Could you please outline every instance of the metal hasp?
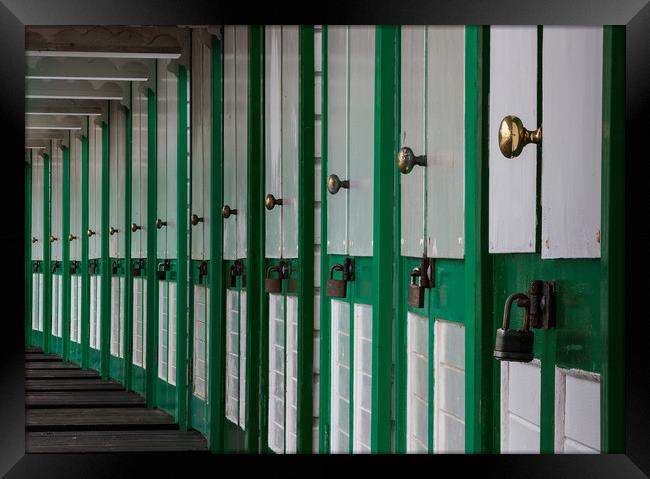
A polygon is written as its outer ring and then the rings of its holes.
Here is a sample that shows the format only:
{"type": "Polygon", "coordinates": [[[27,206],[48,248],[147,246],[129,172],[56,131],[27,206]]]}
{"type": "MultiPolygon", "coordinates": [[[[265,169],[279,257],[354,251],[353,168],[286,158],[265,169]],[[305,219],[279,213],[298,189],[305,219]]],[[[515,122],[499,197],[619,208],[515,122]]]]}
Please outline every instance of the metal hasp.
{"type": "Polygon", "coordinates": [[[500,150],[506,158],[513,158],[519,155],[527,144],[532,143],[542,146],[542,130],[541,126],[534,131],[530,131],[525,128],[521,120],[515,116],[510,115],[503,118],[500,124],[498,134],[498,141],[500,150]]]}
{"type": "Polygon", "coordinates": [[[354,260],[350,258],[346,258],[343,264],[334,264],[330,269],[329,277],[326,286],[326,296],[336,298],[345,298],[347,290],[347,282],[355,280],[354,267],[355,269],[355,264],[354,260]],[[333,279],[334,271],[342,271],[342,279],[333,279]]]}
{"type": "Polygon", "coordinates": [[[282,281],[288,278],[289,275],[287,270],[288,270],[286,263],[282,261],[278,265],[272,266],[267,269],[265,281],[265,292],[270,293],[280,293],[282,290],[282,281]],[[278,278],[272,278],[271,276],[274,272],[278,273],[278,278]]]}
{"type": "Polygon", "coordinates": [[[237,259],[230,268],[228,279],[228,287],[234,288],[237,285],[236,280],[237,276],[243,276],[244,270],[243,262],[239,259],[237,259]]]}
{"type": "Polygon", "coordinates": [[[237,215],[238,212],[237,209],[233,209],[228,205],[224,205],[222,209],[222,217],[225,219],[229,218],[232,215],[237,215]]]}
{"type": "Polygon", "coordinates": [[[159,218],[156,221],[156,225],[157,229],[161,229],[163,226],[167,226],[167,221],[164,221],[159,218]]]}
{"type": "Polygon", "coordinates": [[[497,360],[523,362],[530,362],[533,358],[533,342],[534,336],[530,328],[549,329],[555,326],[556,319],[555,302],[555,292],[554,283],[538,280],[533,280],[527,293],[513,293],[507,298],[504,309],[502,327],[497,330],[495,343],[494,356],[497,360]],[[515,299],[518,307],[524,308],[524,324],[521,330],[509,329],[511,308],[515,299]]]}
{"type": "Polygon", "coordinates": [[[272,210],[276,205],[280,206],[284,204],[282,199],[275,198],[273,194],[267,194],[265,198],[265,206],[267,210],[272,210]]]}
{"type": "Polygon", "coordinates": [[[342,180],[335,174],[331,174],[328,178],[327,186],[329,193],[333,195],[338,193],[341,188],[349,189],[350,185],[349,180],[342,180]]]}
{"type": "Polygon", "coordinates": [[[192,214],[191,217],[190,221],[193,226],[195,226],[204,221],[204,218],[199,216],[195,214],[192,214]]]}
{"type": "Polygon", "coordinates": [[[397,159],[399,171],[403,174],[407,174],[411,172],[416,165],[426,167],[427,163],[426,155],[416,156],[413,152],[411,148],[405,146],[399,150],[397,159]]]}
{"type": "Polygon", "coordinates": [[[411,281],[408,293],[408,305],[414,308],[424,308],[424,290],[435,287],[435,276],[434,271],[435,263],[435,259],[423,256],[421,266],[415,268],[410,272],[411,281]],[[419,284],[416,284],[416,278],[420,278],[419,284]]]}

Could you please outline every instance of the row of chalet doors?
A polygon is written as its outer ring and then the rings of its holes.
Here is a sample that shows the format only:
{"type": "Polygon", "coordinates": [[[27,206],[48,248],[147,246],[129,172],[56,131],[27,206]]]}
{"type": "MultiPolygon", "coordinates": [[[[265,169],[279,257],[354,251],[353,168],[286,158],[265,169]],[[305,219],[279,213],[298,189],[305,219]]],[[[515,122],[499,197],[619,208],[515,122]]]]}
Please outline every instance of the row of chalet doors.
{"type": "MultiPolygon", "coordinates": [[[[603,305],[601,242],[614,226],[601,207],[608,183],[603,178],[611,140],[604,132],[611,102],[618,101],[609,76],[619,33],[610,27],[338,26],[227,26],[217,29],[193,29],[188,35],[189,61],[155,60],[148,64],[153,80],[145,85],[131,83],[129,107],[112,101],[103,120],[89,119],[85,130],[30,158],[32,198],[32,337],[51,335],[51,350],[59,351],[64,330],[70,336],[70,357],[81,362],[87,343],[87,364],[120,380],[207,437],[213,450],[275,452],[596,452],[608,450],[611,438],[602,437],[616,413],[600,399],[614,397],[602,375],[620,352],[608,344],[609,316],[603,305]],[[528,290],[534,280],[550,281],[554,288],[555,317],[553,327],[535,329],[531,362],[496,361],[492,353],[507,296],[528,290]],[[538,138],[508,158],[499,145],[503,117],[516,116],[527,130],[540,132],[538,138]],[[70,280],[62,280],[62,204],[70,207],[70,280]],[[69,177],[68,203],[61,201],[62,186],[69,177]],[[69,294],[68,319],[61,311],[69,294]]],[[[522,310],[513,306],[511,329],[522,325],[522,310]]]]}

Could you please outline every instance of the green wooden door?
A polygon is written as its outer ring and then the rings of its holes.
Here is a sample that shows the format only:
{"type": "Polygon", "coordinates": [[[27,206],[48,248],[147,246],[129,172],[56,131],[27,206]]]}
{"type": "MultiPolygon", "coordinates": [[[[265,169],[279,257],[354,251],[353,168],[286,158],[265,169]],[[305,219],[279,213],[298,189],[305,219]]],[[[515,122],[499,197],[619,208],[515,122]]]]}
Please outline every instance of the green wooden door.
{"type": "Polygon", "coordinates": [[[393,108],[396,28],[388,27],[330,26],[324,29],[323,44],[324,79],[323,86],[323,214],[326,219],[322,233],[326,239],[326,250],[321,263],[321,399],[320,428],[322,452],[388,452],[390,448],[391,420],[391,379],[392,227],[392,201],[394,172],[390,158],[394,158],[394,112],[393,108]],[[354,270],[348,269],[345,298],[327,297],[327,279],[333,272],[339,280],[342,273],[331,270],[352,265],[354,270]]]}
{"type": "Polygon", "coordinates": [[[465,192],[466,136],[473,133],[466,130],[466,88],[476,88],[475,84],[466,84],[466,68],[472,68],[471,60],[476,56],[476,44],[465,27],[401,26],[400,49],[400,123],[398,143],[400,150],[395,162],[399,171],[399,253],[397,261],[396,353],[397,357],[396,392],[396,446],[400,452],[465,452],[465,347],[467,330],[465,326],[465,213],[465,192]],[[409,299],[409,291],[420,285],[421,306],[415,298],[409,299]]]}
{"type": "Polygon", "coordinates": [[[63,241],[62,234],[63,204],[63,142],[53,140],[50,163],[50,171],[49,212],[51,227],[49,242],[51,262],[51,284],[51,308],[50,351],[62,355],[63,351],[63,266],[62,245],[63,241]]]}
{"type": "Polygon", "coordinates": [[[262,369],[261,387],[264,416],[261,429],[263,449],[279,453],[312,452],[312,403],[313,285],[313,213],[313,132],[307,125],[313,121],[313,28],[292,26],[265,27],[264,47],[265,183],[265,277],[281,281],[264,288],[267,298],[263,323],[262,356],[260,364],[262,369]]]}
{"type": "MultiPolygon", "coordinates": [[[[70,360],[81,364],[82,352],[81,344],[82,292],[82,273],[81,269],[82,251],[81,240],[83,236],[81,216],[82,182],[82,172],[83,136],[82,132],[71,132],[70,136],[69,171],[69,192],[70,196],[69,207],[69,237],[63,239],[69,241],[70,275],[70,317],[69,338],[70,342],[69,353],[70,360]]],[[[85,121],[81,124],[86,125],[85,121]]]]}
{"type": "Polygon", "coordinates": [[[31,202],[32,206],[31,217],[31,225],[32,237],[31,242],[32,274],[31,278],[32,304],[31,326],[32,332],[32,344],[44,348],[43,328],[44,274],[44,265],[43,246],[45,242],[44,233],[44,203],[43,199],[44,191],[44,160],[43,152],[30,149],[31,163],[31,176],[32,180],[31,187],[31,202]]]}
{"type": "MultiPolygon", "coordinates": [[[[620,51],[613,52],[610,33],[603,27],[534,27],[492,27],[490,33],[490,103],[488,137],[489,149],[489,247],[493,263],[494,328],[501,327],[501,311],[507,297],[513,293],[526,293],[533,279],[554,282],[556,294],[556,326],[550,329],[534,329],[534,358],[531,362],[495,361],[494,408],[497,437],[495,443],[501,452],[596,452],[609,450],[601,429],[606,432],[611,419],[600,399],[607,396],[603,380],[604,357],[615,363],[621,361],[623,348],[610,349],[608,333],[609,321],[623,321],[610,315],[603,305],[601,241],[618,226],[609,222],[601,206],[609,193],[602,174],[609,170],[604,153],[613,139],[604,134],[603,127],[609,123],[608,113],[604,106],[614,95],[605,68],[620,51]],[[507,132],[501,122],[506,115],[515,115],[531,132],[542,126],[542,145],[527,145],[519,155],[508,159],[499,147],[500,136],[507,132]]],[[[522,308],[513,307],[510,328],[522,328],[522,308]]]]}

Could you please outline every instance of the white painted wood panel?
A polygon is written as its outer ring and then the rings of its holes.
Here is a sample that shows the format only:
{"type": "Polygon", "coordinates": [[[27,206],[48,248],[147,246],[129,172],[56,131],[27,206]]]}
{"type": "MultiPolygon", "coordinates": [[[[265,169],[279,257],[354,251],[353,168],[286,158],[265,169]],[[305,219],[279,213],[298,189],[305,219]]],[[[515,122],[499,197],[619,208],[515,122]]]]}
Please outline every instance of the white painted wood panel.
{"type": "Polygon", "coordinates": [[[249,82],[249,30],[247,26],[236,26],[235,31],[235,48],[236,52],[235,63],[236,137],[237,191],[237,203],[236,207],[238,211],[236,218],[237,230],[237,258],[247,258],[247,204],[248,146],[248,114],[249,82]]]}
{"type": "Polygon", "coordinates": [[[539,361],[535,360],[531,363],[501,362],[501,453],[540,453],[540,412],[541,390],[541,373],[539,361]]]}
{"type": "MultiPolygon", "coordinates": [[[[237,209],[237,166],[236,149],[237,143],[236,139],[235,84],[235,26],[224,26],[224,34],[223,53],[224,57],[223,66],[223,131],[223,205],[227,205],[233,209],[237,209]]],[[[237,256],[237,216],[222,219],[223,229],[223,255],[225,260],[234,260],[237,256]]]]}
{"type": "Polygon", "coordinates": [[[429,418],[429,321],[426,317],[407,312],[407,400],[406,419],[407,423],[406,430],[406,450],[410,453],[428,453],[429,437],[428,428],[429,418]]]}
{"type": "Polygon", "coordinates": [[[209,350],[209,287],[201,285],[194,285],[194,322],[193,341],[194,345],[193,352],[193,395],[207,401],[208,393],[209,350]]]}
{"type": "Polygon", "coordinates": [[[489,147],[489,253],[535,252],[536,212],[536,164],[537,146],[528,145],[518,157],[511,159],[505,158],[500,151],[498,144],[498,130],[501,120],[508,115],[514,115],[520,118],[527,129],[532,130],[537,128],[537,26],[492,26],[490,32],[490,78],[488,143],[489,147]]]}
{"type": "Polygon", "coordinates": [[[464,212],[465,172],[465,26],[434,27],[427,27],[427,53],[426,139],[427,165],[426,169],[427,187],[427,246],[426,250],[429,257],[462,259],[464,255],[464,230],[465,216],[464,212]]]}
{"type": "Polygon", "coordinates": [[[89,210],[88,227],[95,233],[88,238],[89,250],[89,259],[98,259],[101,255],[101,238],[104,233],[102,230],[101,211],[102,181],[102,129],[101,122],[96,120],[90,119],[89,124],[89,185],[88,189],[89,193],[89,210]]]}
{"type": "Polygon", "coordinates": [[[602,121],[603,27],[552,27],[544,27],[543,40],[543,151],[542,188],[542,258],[600,258],[601,180],[602,121]]]}
{"type": "Polygon", "coordinates": [[[43,260],[43,245],[45,242],[43,235],[43,211],[44,173],[44,160],[42,154],[37,154],[32,150],[32,217],[32,237],[36,238],[37,242],[32,242],[32,260],[43,260]]]}
{"type": "Polygon", "coordinates": [[[51,249],[51,257],[52,261],[62,261],[62,215],[63,211],[62,204],[63,198],[62,194],[63,182],[63,153],[60,144],[53,143],[52,155],[50,162],[50,194],[51,236],[55,237],[56,241],[50,242],[48,237],[48,243],[51,249]]]}
{"type": "Polygon", "coordinates": [[[126,114],[119,101],[110,101],[109,149],[109,224],[106,229],[114,228],[118,231],[109,237],[109,257],[114,258],[124,258],[125,218],[125,191],[126,187],[125,178],[126,156],[126,114]]]}
{"type": "Polygon", "coordinates": [[[364,304],[354,304],[354,338],[353,345],[354,349],[353,406],[354,421],[353,436],[353,453],[371,453],[371,428],[372,406],[372,305],[364,304]]]}
{"type": "Polygon", "coordinates": [[[134,83],[132,87],[132,191],[132,211],[131,222],[135,223],[142,228],[131,234],[131,258],[143,258],[147,256],[147,232],[148,172],[148,99],[146,91],[134,83]]]}
{"type": "Polygon", "coordinates": [[[70,244],[70,260],[75,261],[81,261],[81,248],[82,236],[85,232],[81,231],[82,189],[82,144],[80,135],[71,133],[70,156],[70,233],[77,237],[70,244]]]}
{"type": "Polygon", "coordinates": [[[330,449],[332,453],[349,453],[350,423],[350,369],[351,365],[350,346],[350,303],[337,300],[331,300],[332,343],[331,362],[331,409],[330,428],[331,432],[330,443],[330,449]]]}
{"type": "Polygon", "coordinates": [[[269,373],[268,382],[269,386],[268,421],[268,440],[269,448],[276,453],[283,453],[285,445],[285,351],[286,344],[285,337],[285,318],[284,297],[279,294],[269,294],[269,344],[268,355],[269,373]]]}

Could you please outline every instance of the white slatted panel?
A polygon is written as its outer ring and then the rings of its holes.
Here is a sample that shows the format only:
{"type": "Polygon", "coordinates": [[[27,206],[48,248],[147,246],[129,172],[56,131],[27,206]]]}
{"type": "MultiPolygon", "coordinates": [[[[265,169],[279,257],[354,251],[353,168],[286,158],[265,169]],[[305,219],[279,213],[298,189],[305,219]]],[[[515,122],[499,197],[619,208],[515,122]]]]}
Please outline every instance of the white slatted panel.
{"type": "Polygon", "coordinates": [[[351,364],[350,347],[350,304],[342,301],[332,300],[331,305],[332,342],[331,357],[331,420],[330,424],[331,436],[331,453],[349,453],[350,427],[350,368],[351,364]]]}
{"type": "Polygon", "coordinates": [[[235,83],[236,139],[237,191],[236,195],[237,199],[235,207],[239,212],[236,216],[237,232],[237,258],[247,258],[247,206],[248,144],[248,106],[249,84],[249,54],[248,50],[249,30],[247,26],[235,26],[235,48],[236,52],[235,65],[235,83]]]}
{"type": "Polygon", "coordinates": [[[131,253],[132,258],[141,258],[147,256],[147,245],[146,236],[148,180],[148,100],[146,92],[141,91],[139,84],[133,82],[132,87],[132,204],[132,221],[142,228],[131,235],[132,240],[131,253]]]}
{"type": "Polygon", "coordinates": [[[239,382],[239,293],[234,290],[227,290],[226,295],[226,397],[225,416],[233,423],[238,424],[239,382]]]}
{"type": "Polygon", "coordinates": [[[286,299],[286,453],[296,453],[297,449],[297,421],[298,411],[297,407],[298,371],[298,300],[296,296],[287,296],[286,299]]]}
{"type": "Polygon", "coordinates": [[[462,324],[438,320],[434,324],[434,336],[435,340],[434,359],[434,452],[465,453],[465,329],[462,324]]]}
{"type": "Polygon", "coordinates": [[[82,235],[86,233],[81,231],[81,217],[82,203],[81,199],[82,189],[82,144],[80,135],[75,134],[71,134],[70,157],[70,233],[77,237],[70,244],[70,261],[81,261],[81,249],[82,235]]]}
{"type": "Polygon", "coordinates": [[[90,347],[99,351],[101,342],[101,277],[97,275],[92,275],[90,278],[90,347]]]}
{"type": "Polygon", "coordinates": [[[176,385],[176,364],[177,342],[176,322],[177,318],[176,310],[177,311],[176,303],[177,299],[177,283],[173,282],[169,282],[168,290],[169,292],[169,300],[168,313],[169,319],[168,328],[169,332],[168,343],[168,363],[169,367],[167,380],[169,384],[176,385]]]}
{"type": "Polygon", "coordinates": [[[159,313],[158,322],[158,377],[166,381],[168,380],[168,372],[169,366],[168,362],[169,352],[169,299],[169,283],[165,281],[159,281],[159,302],[158,309],[159,313]]]}
{"type": "Polygon", "coordinates": [[[537,146],[528,145],[519,156],[513,159],[505,158],[499,150],[498,141],[498,129],[501,121],[507,114],[519,117],[527,129],[537,129],[537,28],[533,26],[518,27],[510,26],[492,26],[490,33],[490,104],[488,138],[489,148],[489,253],[535,252],[536,202],[536,164],[537,146]]]}
{"type": "Polygon", "coordinates": [[[209,288],[201,285],[194,285],[194,344],[193,391],[194,395],[202,399],[207,399],[208,389],[208,370],[209,348],[209,288]]]}
{"type": "Polygon", "coordinates": [[[101,217],[102,174],[102,127],[93,120],[90,120],[89,131],[89,217],[88,221],[89,229],[96,233],[88,238],[89,248],[89,259],[97,259],[101,257],[101,238],[104,233],[102,230],[101,217]]]}
{"type": "Polygon", "coordinates": [[[133,364],[141,367],[146,368],[146,329],[147,317],[146,298],[147,280],[139,278],[134,278],[133,283],[133,299],[134,303],[133,308],[133,364]]]}
{"type": "MultiPolygon", "coordinates": [[[[237,143],[236,139],[235,82],[235,26],[224,26],[223,53],[224,57],[223,64],[223,152],[223,204],[228,205],[233,209],[237,209],[237,160],[236,153],[237,143]]],[[[232,260],[237,258],[237,216],[232,216],[226,219],[222,219],[223,229],[223,256],[225,260],[232,260]]]]}
{"type": "Polygon", "coordinates": [[[62,261],[62,214],[63,162],[63,155],[62,150],[59,144],[53,143],[53,147],[50,168],[51,189],[50,194],[51,235],[55,237],[57,241],[50,243],[52,261],[62,261]]]}
{"type": "Polygon", "coordinates": [[[245,290],[242,290],[239,294],[240,303],[239,336],[239,425],[244,431],[246,427],[246,419],[245,415],[246,409],[246,390],[247,368],[246,355],[247,357],[247,317],[246,298],[247,294],[245,290]]]}
{"type": "Polygon", "coordinates": [[[540,453],[540,418],[541,378],[539,362],[535,360],[531,363],[501,362],[501,453],[540,453]]]}
{"type": "Polygon", "coordinates": [[[268,427],[268,441],[270,449],[277,453],[283,453],[285,445],[285,319],[284,296],[279,294],[269,294],[269,386],[268,427]]]}
{"type": "Polygon", "coordinates": [[[110,101],[109,155],[109,224],[106,228],[107,232],[111,226],[118,231],[114,234],[109,236],[109,256],[113,258],[124,258],[125,192],[126,186],[125,181],[126,151],[126,114],[119,101],[110,101]]]}
{"type": "Polygon", "coordinates": [[[124,358],[124,332],[125,304],[124,305],[125,292],[124,288],[126,280],[122,277],[111,277],[111,336],[110,341],[111,345],[110,350],[112,355],[120,358],[124,358]]]}
{"type": "Polygon", "coordinates": [[[601,426],[600,375],[578,370],[567,370],[556,367],[555,380],[555,452],[576,453],[600,453],[601,445],[601,426]]]}
{"type": "Polygon", "coordinates": [[[354,384],[353,405],[354,417],[353,442],[353,452],[357,453],[362,452],[366,453],[371,451],[372,380],[372,306],[364,304],[354,304],[354,384]]]}
{"type": "Polygon", "coordinates": [[[77,275],[71,277],[71,315],[70,336],[70,340],[76,343],[81,343],[81,316],[82,312],[81,303],[81,276],[75,276],[77,275]]]}
{"type": "Polygon", "coordinates": [[[542,258],[600,258],[601,178],[601,156],[603,130],[602,109],[603,45],[603,27],[552,27],[544,27],[543,40],[543,117],[542,222],[542,258]]]}
{"type": "Polygon", "coordinates": [[[38,273],[38,305],[37,330],[43,333],[44,309],[43,311],[44,295],[44,276],[42,273],[38,273]]]}
{"type": "Polygon", "coordinates": [[[32,153],[32,219],[32,237],[38,240],[32,243],[32,260],[43,260],[43,245],[45,241],[43,237],[43,187],[44,161],[42,156],[34,153],[32,153]]]}
{"type": "Polygon", "coordinates": [[[406,448],[409,453],[428,453],[429,395],[429,320],[425,317],[408,312],[407,317],[407,394],[406,419],[407,423],[406,432],[407,437],[406,448]]]}

